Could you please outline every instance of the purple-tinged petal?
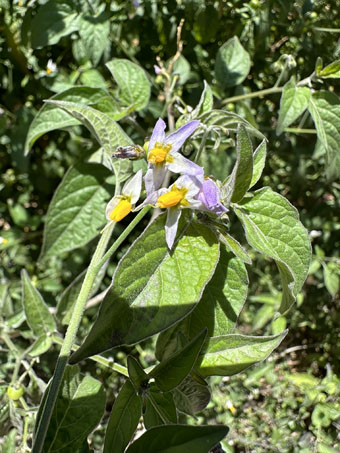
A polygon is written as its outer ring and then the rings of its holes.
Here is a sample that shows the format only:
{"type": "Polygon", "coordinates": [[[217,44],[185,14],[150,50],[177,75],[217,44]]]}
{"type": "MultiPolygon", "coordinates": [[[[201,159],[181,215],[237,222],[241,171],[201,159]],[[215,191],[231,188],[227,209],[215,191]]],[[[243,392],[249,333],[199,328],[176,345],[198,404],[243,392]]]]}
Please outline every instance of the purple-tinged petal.
{"type": "Polygon", "coordinates": [[[167,170],[165,166],[150,165],[145,175],[144,179],[147,195],[151,194],[161,186],[164,180],[167,170]]]}
{"type": "Polygon", "coordinates": [[[156,74],[157,75],[163,74],[162,73],[163,71],[162,70],[158,65],[154,65],[154,70],[156,74]]]}
{"type": "Polygon", "coordinates": [[[167,192],[168,189],[164,188],[162,188],[154,192],[147,196],[148,197],[144,200],[145,201],[133,209],[134,213],[136,211],[138,211],[148,205],[150,205],[155,206],[157,201],[160,196],[167,192]]]}
{"type": "Polygon", "coordinates": [[[220,193],[219,189],[214,181],[210,179],[205,179],[202,183],[202,187],[200,192],[197,197],[204,205],[206,209],[214,213],[219,216],[228,211],[223,205],[220,201],[220,193]]]}
{"type": "Polygon", "coordinates": [[[168,208],[167,218],[165,227],[165,231],[166,241],[169,248],[171,250],[175,240],[178,226],[178,224],[181,214],[181,210],[176,208],[170,208],[169,210],[168,208]]]}
{"type": "Polygon", "coordinates": [[[152,135],[150,139],[149,146],[149,150],[150,150],[154,148],[156,143],[164,143],[165,139],[165,132],[166,125],[164,121],[160,118],[159,118],[153,130],[152,135]]]}
{"type": "Polygon", "coordinates": [[[171,171],[175,173],[181,173],[192,176],[203,177],[204,173],[204,169],[200,166],[178,153],[171,153],[170,154],[173,160],[173,161],[165,164],[166,167],[171,171]]]}
{"type": "Polygon", "coordinates": [[[175,181],[176,187],[181,188],[186,188],[188,191],[186,196],[193,197],[197,195],[201,189],[201,181],[197,178],[193,176],[183,175],[182,175],[175,181]]]}
{"type": "Polygon", "coordinates": [[[179,150],[187,138],[196,130],[200,123],[201,122],[197,120],[193,120],[183,126],[179,129],[175,131],[168,135],[165,139],[165,144],[171,144],[172,146],[172,152],[175,152],[179,150]]]}

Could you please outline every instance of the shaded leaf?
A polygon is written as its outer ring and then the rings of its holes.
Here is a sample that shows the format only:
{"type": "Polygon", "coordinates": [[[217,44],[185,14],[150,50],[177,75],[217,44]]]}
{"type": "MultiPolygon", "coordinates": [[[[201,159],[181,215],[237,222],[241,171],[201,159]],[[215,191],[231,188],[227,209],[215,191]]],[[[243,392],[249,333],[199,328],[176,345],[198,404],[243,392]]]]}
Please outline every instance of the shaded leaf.
{"type": "Polygon", "coordinates": [[[195,380],[192,376],[187,376],[185,380],[181,382],[181,384],[172,391],[177,410],[178,410],[188,415],[192,416],[196,413],[202,411],[208,404],[210,400],[211,396],[209,388],[207,385],[203,385],[195,380]]]}
{"type": "Polygon", "coordinates": [[[212,276],[219,257],[219,246],[214,235],[210,229],[187,218],[184,212],[178,227],[177,244],[171,253],[166,245],[164,227],[165,219],[164,215],[159,216],[130,247],[118,266],[114,275],[113,284],[102,303],[98,317],[83,345],[71,356],[71,362],[75,363],[79,360],[107,349],[123,344],[133,344],[166,328],[181,319],[193,309],[200,299],[205,286],[212,276]]]}
{"type": "Polygon", "coordinates": [[[50,333],[56,331],[56,325],[53,317],[38,290],[33,285],[25,269],[21,270],[22,290],[22,300],[27,322],[36,337],[40,337],[50,333]]]}
{"type": "Polygon", "coordinates": [[[259,145],[256,149],[253,156],[253,173],[251,182],[249,188],[253,187],[259,180],[262,174],[265,165],[267,149],[267,144],[265,138],[259,145]]]}
{"type": "Polygon", "coordinates": [[[149,379],[148,375],[144,372],[144,370],[139,363],[134,357],[129,355],[127,358],[127,362],[128,370],[129,377],[137,393],[147,384],[149,379]]]}
{"type": "Polygon", "coordinates": [[[141,398],[137,395],[131,382],[127,380],[122,387],[113,406],[106,432],[104,447],[104,453],[123,453],[126,447],[130,441],[137,427],[141,415],[142,409],[141,398]]]}
{"type": "Polygon", "coordinates": [[[206,453],[220,441],[225,437],[228,432],[228,428],[222,425],[212,426],[166,425],[149,429],[145,433],[129,446],[126,453],[185,453],[192,451],[196,453],[206,453]]]}
{"type": "Polygon", "coordinates": [[[143,417],[146,429],[149,429],[153,426],[157,426],[165,424],[173,424],[177,423],[177,414],[172,393],[168,392],[164,393],[160,393],[154,385],[155,384],[151,384],[150,389],[146,396],[146,409],[145,413],[143,417]]]}
{"type": "Polygon", "coordinates": [[[238,241],[226,232],[220,233],[219,238],[229,251],[230,251],[244,262],[248,264],[252,264],[252,261],[246,250],[240,245],[238,241]]]}
{"type": "Polygon", "coordinates": [[[249,73],[251,61],[248,52],[244,49],[237,36],[234,36],[221,46],[216,56],[215,69],[215,76],[222,88],[228,88],[242,83],[249,73]]]}
{"type": "Polygon", "coordinates": [[[231,200],[233,202],[237,202],[242,199],[249,188],[252,179],[253,169],[253,151],[252,144],[248,135],[247,131],[244,126],[240,124],[238,127],[237,138],[237,153],[236,170],[234,188],[231,200]]]}
{"type": "Polygon", "coordinates": [[[107,11],[105,11],[95,16],[82,16],[79,25],[79,33],[87,56],[92,62],[94,66],[97,66],[106,46],[107,47],[110,30],[110,17],[107,11]]]}

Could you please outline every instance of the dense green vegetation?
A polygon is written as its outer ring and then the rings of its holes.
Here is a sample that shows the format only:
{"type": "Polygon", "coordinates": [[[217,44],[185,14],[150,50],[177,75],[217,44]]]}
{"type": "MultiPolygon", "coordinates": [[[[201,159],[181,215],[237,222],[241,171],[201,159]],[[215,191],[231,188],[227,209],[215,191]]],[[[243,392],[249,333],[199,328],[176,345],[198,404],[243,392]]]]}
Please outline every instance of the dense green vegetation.
{"type": "MultiPolygon", "coordinates": [[[[0,105],[1,218],[0,369],[0,436],[3,452],[30,451],[36,412],[47,383],[52,376],[62,337],[54,333],[41,337],[46,332],[57,331],[64,336],[80,284],[67,289],[88,265],[97,243],[96,235],[104,223],[79,225],[79,244],[64,249],[45,239],[43,254],[44,225],[49,223],[47,212],[54,193],[71,165],[81,168],[85,161],[101,162],[98,143],[88,129],[64,111],[43,103],[50,98],[87,104],[115,120],[135,144],[142,145],[150,135],[158,117],[163,117],[172,130],[190,119],[204,89],[210,93],[214,108],[236,114],[268,139],[266,165],[256,188],[267,187],[287,198],[297,209],[311,241],[313,255],[307,279],[292,308],[277,318],[283,286],[274,261],[245,246],[253,264],[247,266],[249,285],[247,300],[237,324],[241,332],[248,335],[275,335],[289,327],[287,336],[267,360],[234,376],[208,378],[212,401],[194,418],[181,414],[178,422],[192,425],[223,424],[230,428],[221,445],[226,452],[335,452],[339,450],[340,403],[340,313],[339,309],[340,253],[340,44],[340,9],[337,1],[281,1],[277,0],[225,1],[182,0],[170,1],[39,0],[34,2],[0,0],[0,75],[2,94],[0,105]],[[145,87],[151,87],[150,95],[132,107],[119,71],[108,62],[133,62],[145,70],[145,87]],[[22,294],[26,283],[26,292],[38,290],[48,307],[44,316],[46,328],[31,323],[22,306],[22,294]],[[92,228],[96,231],[88,240],[81,240],[92,228]]],[[[92,386],[99,381],[106,386],[106,404],[103,389],[97,391],[105,416],[94,414],[88,446],[74,451],[101,451],[112,405],[125,380],[119,366],[128,367],[127,356],[133,356],[145,369],[155,364],[155,337],[131,346],[122,346],[115,355],[116,368],[112,367],[111,352],[104,352],[98,361],[86,360],[78,364],[92,386]]],[[[150,218],[145,217],[125,241],[96,281],[75,342],[81,344],[95,321],[101,296],[110,283],[118,262],[147,225],[150,218]]],[[[236,133],[231,126],[230,135],[219,133],[207,137],[206,150],[199,163],[205,166],[207,174],[223,180],[232,170],[235,160],[236,133]]],[[[243,245],[247,242],[235,215],[230,214],[230,231],[243,245]]],[[[104,207],[114,190],[110,178],[103,190],[104,207]]],[[[193,157],[197,144],[194,140],[183,149],[187,157],[193,157]]],[[[125,219],[114,229],[113,238],[117,238],[130,221],[125,219]]],[[[140,160],[133,163],[136,172],[140,160]]]]}

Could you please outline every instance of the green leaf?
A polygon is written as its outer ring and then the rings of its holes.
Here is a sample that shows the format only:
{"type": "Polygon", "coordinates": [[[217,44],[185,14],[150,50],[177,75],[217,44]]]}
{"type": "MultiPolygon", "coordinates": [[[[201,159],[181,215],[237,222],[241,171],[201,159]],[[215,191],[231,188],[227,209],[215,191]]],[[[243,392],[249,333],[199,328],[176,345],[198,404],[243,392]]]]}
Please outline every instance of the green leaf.
{"type": "Polygon", "coordinates": [[[233,112],[222,110],[216,110],[216,109],[203,113],[198,119],[207,126],[213,126],[221,128],[224,133],[226,129],[226,131],[231,132],[237,132],[239,124],[242,124],[246,129],[249,134],[254,136],[260,138],[261,140],[266,139],[265,136],[247,121],[245,119],[233,112]]]}
{"type": "Polygon", "coordinates": [[[184,212],[179,225],[177,239],[177,244],[170,254],[165,239],[165,215],[159,216],[132,245],[117,268],[114,277],[114,283],[107,294],[103,302],[97,319],[89,335],[80,349],[73,354],[71,358],[72,363],[94,354],[122,344],[133,344],[168,327],[185,316],[193,309],[200,299],[204,288],[212,276],[219,257],[219,245],[214,235],[210,229],[192,220],[188,220],[184,212]]]}
{"type": "Polygon", "coordinates": [[[192,376],[187,376],[181,384],[172,391],[175,403],[177,410],[182,412],[190,416],[194,416],[194,414],[203,410],[208,404],[210,400],[211,396],[209,388],[207,385],[203,385],[195,380],[192,376]]]}
{"type": "Polygon", "coordinates": [[[290,126],[306,109],[308,105],[311,94],[311,90],[306,87],[297,87],[295,81],[292,77],[284,86],[281,98],[280,105],[278,124],[276,129],[277,135],[280,135],[286,127],[290,126]]]}
{"type": "Polygon", "coordinates": [[[203,329],[201,332],[181,349],[177,351],[158,365],[151,371],[150,376],[154,378],[156,384],[161,391],[166,392],[171,390],[178,386],[192,370],[205,340],[207,332],[207,329],[203,329]]]}
{"type": "Polygon", "coordinates": [[[30,356],[35,357],[39,356],[43,354],[48,351],[51,346],[52,346],[53,342],[50,336],[44,334],[37,339],[30,348],[28,352],[30,356]]]}
{"type": "Polygon", "coordinates": [[[318,70],[317,76],[323,78],[340,78],[340,60],[336,60],[319,71],[318,70]]]}
{"type": "Polygon", "coordinates": [[[281,342],[288,332],[286,330],[278,335],[257,337],[258,336],[248,336],[239,334],[223,335],[211,338],[207,350],[205,350],[199,370],[203,376],[217,375],[228,376],[238,373],[252,365],[267,358],[271,353],[281,342]]]}
{"type": "Polygon", "coordinates": [[[107,152],[111,153],[119,146],[124,146],[132,144],[131,140],[125,133],[117,123],[104,113],[87,106],[77,104],[72,102],[48,100],[45,102],[52,104],[61,108],[84,124],[94,136],[98,142],[107,152]]]}
{"type": "Polygon", "coordinates": [[[227,248],[230,251],[244,262],[248,264],[252,264],[252,261],[246,250],[240,245],[238,241],[226,232],[220,233],[219,239],[221,240],[221,241],[227,248]]]}
{"type": "Polygon", "coordinates": [[[166,424],[173,424],[177,423],[177,414],[176,407],[174,403],[173,395],[169,392],[164,393],[160,393],[157,389],[154,384],[151,384],[150,389],[147,394],[146,399],[146,408],[145,413],[143,416],[144,422],[146,429],[150,429],[151,427],[166,424]]]}
{"type": "Polygon", "coordinates": [[[139,111],[146,107],[149,101],[151,90],[151,86],[144,70],[139,66],[126,59],[121,59],[115,58],[106,64],[107,68],[109,69],[119,88],[119,98],[121,102],[127,106],[129,106],[134,110],[139,111]]]}
{"type": "Polygon", "coordinates": [[[317,59],[315,65],[315,72],[318,77],[319,75],[322,70],[323,65],[323,61],[321,57],[317,57],[317,59]]]}
{"type": "Polygon", "coordinates": [[[218,30],[219,20],[219,15],[217,9],[212,5],[207,5],[200,7],[196,14],[193,29],[194,36],[196,40],[200,43],[205,44],[209,42],[214,39],[218,30]]]}
{"type": "Polygon", "coordinates": [[[193,119],[203,114],[212,110],[213,106],[213,96],[211,88],[208,83],[204,80],[204,88],[202,93],[198,104],[193,111],[191,115],[192,120],[193,119]]]}
{"type": "Polygon", "coordinates": [[[333,263],[323,263],[323,272],[325,285],[327,289],[334,299],[339,290],[340,279],[339,276],[340,271],[339,266],[333,263]]]}
{"type": "Polygon", "coordinates": [[[222,246],[220,252],[220,258],[213,277],[208,284],[205,289],[201,300],[195,309],[183,321],[167,330],[159,335],[156,346],[156,356],[159,361],[163,360],[178,350],[178,332],[182,332],[186,337],[191,339],[205,328],[208,328],[208,337],[221,335],[232,332],[234,328],[241,310],[247,297],[248,283],[248,278],[245,266],[241,260],[235,257],[222,246]]]}
{"type": "Polygon", "coordinates": [[[110,17],[107,11],[102,11],[99,15],[91,16],[81,16],[79,27],[79,33],[87,56],[92,62],[94,66],[97,66],[108,42],[110,30],[110,17]]]}
{"type": "Polygon", "coordinates": [[[31,23],[31,44],[33,49],[40,48],[49,45],[53,45],[59,42],[62,37],[70,34],[78,30],[79,12],[77,9],[77,4],[71,0],[50,0],[39,8],[31,23]]]}
{"type": "Polygon", "coordinates": [[[318,138],[326,150],[327,161],[326,172],[328,179],[332,180],[338,178],[340,175],[340,154],[339,150],[340,136],[340,98],[333,93],[326,91],[320,91],[313,94],[310,99],[309,110],[315,124],[318,138]]]}
{"type": "MultiPolygon", "coordinates": [[[[76,125],[80,122],[68,113],[52,104],[47,103],[46,102],[37,114],[31,124],[28,131],[25,146],[25,154],[27,154],[37,139],[44,134],[50,131],[76,125]]],[[[75,87],[66,90],[52,97],[51,100],[66,101],[88,105],[96,104],[103,98],[108,96],[106,91],[102,89],[86,87],[75,87]]]]}
{"type": "Polygon", "coordinates": [[[38,290],[33,285],[25,269],[21,270],[22,288],[22,300],[27,322],[33,333],[38,338],[46,334],[56,331],[56,325],[53,317],[38,290]]]}
{"type": "MultiPolygon", "coordinates": [[[[107,83],[104,78],[101,74],[97,69],[88,69],[81,73],[80,77],[79,81],[80,79],[81,84],[87,86],[97,88],[106,89],[107,87],[107,83]]],[[[113,106],[114,102],[114,99],[109,96],[103,99],[108,99],[108,104],[110,101],[113,106]]],[[[97,104],[96,108],[101,111],[106,112],[106,110],[102,110],[97,104]]],[[[115,110],[119,110],[116,107],[115,110]]]]}
{"type": "Polygon", "coordinates": [[[11,429],[4,440],[3,444],[2,445],[2,453],[15,453],[17,450],[16,446],[16,442],[17,430],[13,428],[14,429],[11,429]]]}
{"type": "Polygon", "coordinates": [[[234,36],[221,46],[216,56],[215,69],[215,77],[223,89],[241,84],[245,79],[249,73],[251,63],[249,54],[242,46],[237,36],[234,36]]]}
{"type": "Polygon", "coordinates": [[[141,398],[137,395],[131,382],[127,380],[122,387],[113,406],[108,425],[105,438],[104,451],[103,453],[123,453],[126,447],[130,441],[137,427],[141,415],[142,409],[141,398]]]}
{"type": "Polygon", "coordinates": [[[173,65],[173,67],[172,74],[176,74],[180,77],[179,78],[177,83],[180,85],[184,85],[190,78],[190,65],[187,59],[182,55],[180,55],[176,60],[173,65]]]}
{"type": "Polygon", "coordinates": [[[206,453],[228,434],[228,427],[222,425],[210,426],[168,425],[151,428],[130,445],[126,452],[127,453],[187,453],[190,451],[197,453],[206,453]]]}
{"type": "Polygon", "coordinates": [[[106,399],[105,392],[101,383],[88,375],[82,378],[79,372],[79,368],[77,367],[67,367],[55,407],[53,411],[44,446],[44,450],[51,453],[63,451],[74,450],[81,447],[86,438],[99,422],[104,412],[106,399]]]}
{"type": "Polygon", "coordinates": [[[129,377],[137,393],[147,384],[149,379],[148,375],[144,372],[144,370],[139,363],[134,357],[129,355],[127,358],[127,362],[128,370],[129,377]]]}
{"type": "Polygon", "coordinates": [[[249,188],[252,179],[253,169],[253,150],[251,141],[247,132],[244,126],[240,124],[238,128],[237,139],[237,153],[236,170],[234,188],[231,200],[233,202],[238,202],[242,199],[249,188]]]}
{"type": "Polygon", "coordinates": [[[299,220],[297,210],[283,197],[268,188],[264,188],[254,192],[253,196],[245,197],[235,211],[243,224],[249,244],[262,253],[274,259],[280,271],[283,288],[283,293],[280,312],[285,313],[295,301],[297,294],[300,290],[308,273],[311,252],[310,243],[307,232],[299,220]]]}
{"type": "Polygon", "coordinates": [[[253,156],[253,174],[251,182],[249,188],[253,187],[259,180],[262,174],[265,165],[267,149],[267,144],[265,138],[259,145],[256,149],[253,156]]]}
{"type": "Polygon", "coordinates": [[[45,258],[51,256],[59,255],[84,245],[99,234],[101,228],[105,222],[105,208],[108,200],[112,194],[105,183],[105,179],[110,176],[110,172],[102,166],[97,164],[78,164],[68,170],[56,191],[50,204],[47,216],[44,233],[44,238],[41,256],[45,258]]]}

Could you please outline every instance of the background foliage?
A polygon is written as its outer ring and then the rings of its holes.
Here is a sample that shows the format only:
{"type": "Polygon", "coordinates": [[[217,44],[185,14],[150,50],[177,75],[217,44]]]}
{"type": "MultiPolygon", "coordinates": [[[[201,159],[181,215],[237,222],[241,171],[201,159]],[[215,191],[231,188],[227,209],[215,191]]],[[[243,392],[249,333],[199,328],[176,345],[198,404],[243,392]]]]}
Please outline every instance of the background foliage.
{"type": "MultiPolygon", "coordinates": [[[[271,321],[279,300],[279,281],[271,261],[251,255],[256,266],[248,267],[250,287],[247,303],[241,315],[241,327],[246,334],[274,334],[289,326],[289,334],[269,361],[236,377],[213,380],[211,404],[198,417],[199,423],[215,422],[228,424],[230,431],[223,445],[227,451],[333,452],[339,448],[339,342],[340,210],[338,173],[339,159],[333,142],[322,140],[321,127],[306,110],[305,92],[299,90],[301,116],[288,110],[294,84],[286,86],[286,109],[280,91],[253,97],[242,96],[285,84],[291,79],[300,81],[340,58],[339,9],[336,1],[245,1],[219,2],[194,0],[182,1],[106,2],[102,0],[70,0],[23,2],[1,0],[0,74],[2,91],[0,117],[1,139],[1,236],[7,240],[1,244],[1,359],[1,430],[5,451],[12,451],[16,442],[24,452],[30,441],[27,431],[30,411],[34,411],[53,368],[58,349],[58,339],[44,334],[44,325],[34,325],[24,314],[21,303],[20,271],[24,267],[32,280],[24,290],[32,292],[38,288],[52,313],[58,303],[60,330],[67,322],[67,310],[72,304],[72,292],[66,288],[89,262],[95,242],[69,252],[61,248],[58,257],[52,254],[43,261],[38,259],[43,240],[43,226],[53,193],[70,165],[75,164],[74,170],[91,179],[82,162],[94,154],[98,147],[88,131],[73,120],[57,117],[45,106],[45,114],[63,130],[43,130],[27,138],[29,126],[45,99],[75,86],[86,86],[87,104],[98,107],[98,99],[93,88],[110,89],[117,101],[116,105],[100,105],[98,110],[116,112],[114,117],[133,140],[150,132],[164,105],[163,85],[153,68],[158,56],[166,63],[176,52],[176,28],[183,17],[183,50],[173,69],[180,75],[175,93],[191,106],[197,106],[205,79],[213,90],[215,108],[226,107],[245,118],[269,139],[269,148],[262,183],[285,196],[299,211],[303,223],[310,232],[313,246],[313,259],[306,285],[298,297],[298,306],[285,317],[271,321]],[[131,102],[123,87],[126,78],[119,79],[125,58],[140,65],[146,70],[151,86],[150,103],[141,96],[133,114],[127,115],[131,102]],[[6,394],[8,384],[19,381],[25,388],[15,388],[15,396],[6,394]],[[18,358],[31,344],[30,361],[25,356],[21,367],[18,358]],[[222,66],[229,59],[237,68],[236,74],[231,65],[222,66]],[[115,68],[104,64],[117,58],[115,68]],[[322,57],[323,64],[315,70],[318,57],[322,57]],[[30,154],[25,154],[25,148],[32,147],[30,154]]],[[[109,388],[109,401],[113,401],[121,384],[119,375],[103,365],[87,361],[81,371],[90,371],[109,388]]],[[[149,340],[139,345],[121,350],[119,359],[124,363],[128,354],[134,355],[146,367],[155,362],[149,340]]],[[[340,93],[338,76],[329,79],[326,72],[312,84],[316,91],[327,91],[326,99],[340,93]]],[[[132,241],[140,234],[136,231],[127,240],[97,286],[99,293],[107,287],[119,259],[132,241]]],[[[85,337],[96,316],[97,305],[87,308],[77,343],[85,337]]],[[[225,145],[226,174],[235,160],[231,138],[225,145]]],[[[99,448],[103,441],[103,429],[100,425],[91,436],[91,448],[99,448]]],[[[212,154],[207,166],[220,169],[219,157],[212,154]]],[[[335,122],[333,140],[338,143],[340,124],[335,122]]],[[[80,218],[79,227],[97,228],[80,218]]],[[[176,117],[188,112],[178,103],[176,117]]],[[[52,320],[46,313],[45,323],[51,327],[52,320]]],[[[88,433],[98,421],[89,421],[88,433]]],[[[109,185],[100,189],[111,193],[109,185]]],[[[45,252],[49,243],[45,237],[45,252]]]]}

